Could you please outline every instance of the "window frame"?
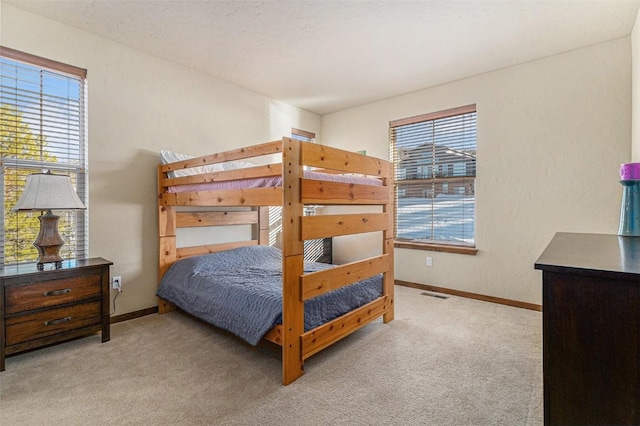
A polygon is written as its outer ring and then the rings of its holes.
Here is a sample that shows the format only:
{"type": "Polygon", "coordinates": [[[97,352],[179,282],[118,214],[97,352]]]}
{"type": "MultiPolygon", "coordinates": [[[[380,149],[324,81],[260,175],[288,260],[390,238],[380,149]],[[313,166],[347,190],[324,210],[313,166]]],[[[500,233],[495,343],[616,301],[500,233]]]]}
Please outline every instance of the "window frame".
{"type": "Polygon", "coordinates": [[[315,143],[316,141],[316,137],[315,133],[295,128],[291,128],[291,138],[307,142],[315,143]]]}
{"type": "MultiPolygon", "coordinates": [[[[467,105],[425,114],[418,115],[396,120],[389,121],[389,137],[390,157],[395,169],[396,165],[395,156],[395,143],[393,137],[394,128],[407,125],[430,121],[477,112],[476,104],[467,105]]],[[[471,255],[476,255],[478,251],[475,230],[474,231],[474,245],[457,244],[453,242],[417,241],[404,239],[397,237],[397,225],[394,229],[394,248],[401,248],[443,252],[471,255]]],[[[394,222],[397,223],[398,217],[397,209],[394,210],[394,222]]],[[[397,201],[398,189],[396,184],[396,191],[395,196],[397,201]]],[[[474,183],[477,176],[477,164],[474,179],[474,183]]],[[[474,191],[474,207],[477,201],[474,191]]],[[[477,123],[476,125],[476,136],[477,134],[477,123]]]]}
{"type": "MultiPolygon", "coordinates": [[[[80,90],[78,101],[80,112],[78,120],[77,137],[72,137],[68,139],[77,143],[77,157],[72,157],[72,162],[48,162],[41,158],[39,160],[10,157],[1,157],[4,153],[0,152],[0,183],[3,189],[2,194],[3,207],[0,213],[2,235],[0,235],[0,266],[4,265],[26,263],[35,261],[35,259],[18,258],[14,261],[7,261],[5,250],[6,239],[5,224],[5,170],[10,169],[23,170],[32,173],[37,173],[47,170],[69,175],[75,184],[76,193],[88,209],[81,211],[61,211],[57,212],[61,217],[60,225],[62,230],[63,218],[73,216],[74,224],[73,239],[75,246],[71,251],[75,254],[75,258],[87,258],[89,253],[89,202],[88,162],[87,81],[87,73],[85,69],[41,57],[0,45],[0,57],[61,76],[79,80],[80,90]]],[[[40,98],[45,93],[40,90],[40,98]]],[[[72,241],[65,241],[66,244],[72,244],[72,241]]]]}

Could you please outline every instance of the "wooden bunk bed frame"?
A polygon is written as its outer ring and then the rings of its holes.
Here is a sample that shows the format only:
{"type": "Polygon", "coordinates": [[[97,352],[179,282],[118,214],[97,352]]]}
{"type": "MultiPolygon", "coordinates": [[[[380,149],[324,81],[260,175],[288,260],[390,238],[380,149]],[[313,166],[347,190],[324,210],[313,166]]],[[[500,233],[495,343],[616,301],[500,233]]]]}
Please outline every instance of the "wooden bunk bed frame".
{"type": "MultiPolygon", "coordinates": [[[[178,259],[249,245],[269,244],[268,206],[282,206],[283,300],[283,322],[267,333],[265,339],[282,346],[282,383],[287,385],[303,375],[304,360],[381,316],[386,324],[394,318],[393,200],[394,196],[392,164],[387,161],[313,143],[284,138],[280,140],[158,166],[159,258],[159,280],[170,266],[178,259]],[[303,247],[305,240],[371,232],[382,231],[381,255],[311,273],[304,273],[303,247]],[[347,285],[377,274],[383,274],[382,296],[373,301],[310,331],[304,331],[304,300],[347,285]],[[228,225],[253,224],[254,230],[252,240],[192,247],[176,248],[176,229],[184,227],[228,225]],[[275,176],[282,174],[282,186],[231,190],[168,193],[167,189],[173,186],[258,177],[275,176]],[[262,156],[281,153],[282,163],[197,175],[170,178],[168,172],[199,166],[262,156]],[[375,186],[304,179],[303,172],[305,166],[327,173],[359,174],[380,179],[382,186],[375,186]],[[304,216],[304,205],[354,205],[381,206],[381,213],[371,213],[304,216]],[[220,211],[227,206],[245,206],[255,208],[250,211],[220,211]],[[178,211],[178,206],[199,207],[195,212],[178,211]],[[213,207],[216,211],[202,211],[202,207],[213,207]]],[[[159,298],[159,314],[176,309],[171,303],[159,298]]]]}

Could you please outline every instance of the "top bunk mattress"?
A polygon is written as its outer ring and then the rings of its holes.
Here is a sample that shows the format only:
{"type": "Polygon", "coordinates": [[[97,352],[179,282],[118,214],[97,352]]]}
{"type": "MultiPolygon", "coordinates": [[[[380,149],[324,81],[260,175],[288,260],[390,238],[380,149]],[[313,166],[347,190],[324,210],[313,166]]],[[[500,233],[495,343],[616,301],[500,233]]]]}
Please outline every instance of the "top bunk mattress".
{"type": "MultiPolygon", "coordinates": [[[[214,182],[173,186],[167,188],[167,192],[171,193],[205,191],[230,190],[253,188],[272,187],[282,186],[282,176],[278,175],[258,178],[253,178],[214,182]]],[[[306,179],[365,185],[382,186],[382,182],[378,179],[353,175],[331,174],[309,171],[304,171],[304,178],[306,179]]]]}

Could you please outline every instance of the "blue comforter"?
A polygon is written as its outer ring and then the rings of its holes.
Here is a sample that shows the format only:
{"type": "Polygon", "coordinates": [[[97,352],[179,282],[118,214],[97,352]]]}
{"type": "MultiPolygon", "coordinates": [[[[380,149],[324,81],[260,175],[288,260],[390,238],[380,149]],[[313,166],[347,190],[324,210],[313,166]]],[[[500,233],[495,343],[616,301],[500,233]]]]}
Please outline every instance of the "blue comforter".
{"type": "MultiPolygon", "coordinates": [[[[157,295],[175,304],[185,311],[216,326],[231,332],[251,344],[256,345],[269,330],[282,321],[282,255],[279,249],[267,246],[250,246],[184,259],[173,264],[162,278],[157,295]]],[[[376,299],[382,292],[382,278],[378,275],[305,301],[305,330],[309,330],[376,299]]],[[[333,267],[327,264],[305,262],[305,273],[333,267]]]]}

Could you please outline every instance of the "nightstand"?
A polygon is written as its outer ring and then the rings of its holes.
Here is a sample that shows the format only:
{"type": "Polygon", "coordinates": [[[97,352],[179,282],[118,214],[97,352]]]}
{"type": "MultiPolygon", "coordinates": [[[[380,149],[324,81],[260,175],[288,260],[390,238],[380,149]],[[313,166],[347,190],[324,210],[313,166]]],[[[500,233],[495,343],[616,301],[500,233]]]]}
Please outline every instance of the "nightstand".
{"type": "Polygon", "coordinates": [[[35,263],[14,265],[0,267],[0,372],[5,370],[5,356],[30,350],[84,336],[101,331],[102,343],[110,340],[109,286],[111,262],[102,258],[92,258],[64,261],[59,269],[39,271],[35,263]]]}

